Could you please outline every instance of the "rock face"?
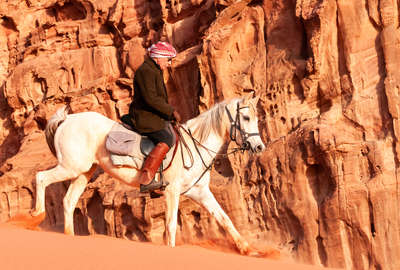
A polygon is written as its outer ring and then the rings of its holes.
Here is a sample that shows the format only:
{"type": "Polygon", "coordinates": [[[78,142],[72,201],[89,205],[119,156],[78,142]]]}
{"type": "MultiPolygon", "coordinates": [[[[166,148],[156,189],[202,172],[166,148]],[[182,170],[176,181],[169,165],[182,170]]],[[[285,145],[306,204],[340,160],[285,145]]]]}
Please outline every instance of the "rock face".
{"type": "MultiPolygon", "coordinates": [[[[398,0],[319,0],[266,0],[262,1],[198,0],[149,1],[39,0],[20,1],[14,0],[0,3],[0,207],[0,222],[19,212],[29,211],[33,206],[35,190],[34,179],[35,172],[54,166],[56,161],[47,148],[43,132],[46,121],[62,104],[70,104],[73,112],[98,111],[115,120],[125,113],[132,96],[131,78],[143,59],[146,47],[161,39],[173,44],[179,53],[165,79],[170,100],[187,121],[219,101],[253,91],[259,95],[260,130],[268,148],[261,156],[236,155],[218,162],[212,173],[211,189],[238,229],[250,242],[265,241],[288,250],[298,261],[319,265],[352,269],[400,269],[400,193],[398,180],[400,159],[400,103],[399,98],[400,76],[398,69],[400,51],[398,0]]],[[[163,198],[153,199],[139,197],[137,192],[99,171],[82,196],[75,213],[75,229],[80,234],[105,234],[140,241],[163,242],[165,205],[163,198]]],[[[179,213],[178,241],[194,243],[205,238],[224,239],[224,233],[206,211],[182,196],[179,213]]],[[[52,184],[46,191],[47,217],[43,226],[55,227],[63,225],[62,200],[69,182],[52,184]]]]}

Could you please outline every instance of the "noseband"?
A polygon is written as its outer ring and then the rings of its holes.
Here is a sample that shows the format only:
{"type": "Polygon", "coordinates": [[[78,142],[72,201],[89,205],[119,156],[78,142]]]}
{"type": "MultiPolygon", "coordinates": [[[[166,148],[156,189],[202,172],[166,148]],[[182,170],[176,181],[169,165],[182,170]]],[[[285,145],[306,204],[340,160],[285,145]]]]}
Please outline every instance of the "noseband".
{"type": "Polygon", "coordinates": [[[241,149],[245,150],[249,150],[250,148],[250,144],[248,141],[249,138],[253,136],[258,136],[261,134],[257,133],[249,133],[242,129],[241,124],[240,117],[239,113],[241,109],[248,108],[249,106],[240,107],[238,102],[237,102],[235,121],[233,118],[227,106],[225,106],[229,120],[231,125],[230,130],[230,139],[235,142],[239,145],[237,141],[237,131],[239,131],[242,141],[241,149]]]}

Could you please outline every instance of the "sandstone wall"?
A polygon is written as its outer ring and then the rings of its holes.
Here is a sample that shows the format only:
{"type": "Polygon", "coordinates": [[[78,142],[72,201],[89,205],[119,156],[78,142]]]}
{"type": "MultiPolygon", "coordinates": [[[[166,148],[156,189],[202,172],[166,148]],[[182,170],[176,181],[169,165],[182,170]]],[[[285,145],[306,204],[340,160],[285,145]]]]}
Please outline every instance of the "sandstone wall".
{"type": "MultiPolygon", "coordinates": [[[[132,95],[131,77],[144,58],[145,50],[152,42],[162,39],[174,44],[179,53],[169,73],[165,75],[170,101],[187,120],[220,101],[254,91],[261,96],[259,107],[261,135],[269,148],[259,157],[238,154],[227,159],[219,160],[212,173],[212,190],[240,232],[252,243],[266,242],[285,249],[299,261],[319,265],[352,269],[400,269],[400,193],[397,180],[400,157],[399,90],[400,76],[397,67],[400,53],[398,1],[390,0],[244,0],[174,0],[170,1],[144,0],[15,0],[0,2],[0,222],[19,212],[27,212],[32,208],[35,194],[34,178],[35,172],[54,166],[56,161],[47,148],[43,132],[46,121],[62,104],[69,103],[74,113],[89,110],[101,112],[114,120],[126,112],[132,95]]],[[[162,198],[154,199],[139,196],[137,192],[99,171],[82,196],[75,213],[75,227],[79,234],[105,234],[140,241],[163,242],[165,205],[162,198]]],[[[178,242],[195,243],[207,239],[224,239],[224,233],[203,209],[182,196],[179,213],[178,242]]],[[[50,185],[46,193],[47,218],[42,226],[58,230],[63,224],[62,198],[68,186],[69,182],[50,185]]]]}

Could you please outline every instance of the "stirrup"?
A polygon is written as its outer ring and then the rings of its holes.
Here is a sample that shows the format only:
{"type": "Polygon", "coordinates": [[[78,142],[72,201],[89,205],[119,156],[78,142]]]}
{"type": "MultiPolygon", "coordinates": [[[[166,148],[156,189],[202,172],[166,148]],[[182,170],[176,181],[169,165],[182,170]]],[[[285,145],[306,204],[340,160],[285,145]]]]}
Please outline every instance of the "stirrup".
{"type": "Polygon", "coordinates": [[[149,184],[145,185],[141,184],[140,187],[140,191],[141,193],[145,193],[160,189],[161,191],[165,190],[166,186],[170,183],[162,180],[158,181],[156,181],[154,177],[151,182],[149,184]]]}

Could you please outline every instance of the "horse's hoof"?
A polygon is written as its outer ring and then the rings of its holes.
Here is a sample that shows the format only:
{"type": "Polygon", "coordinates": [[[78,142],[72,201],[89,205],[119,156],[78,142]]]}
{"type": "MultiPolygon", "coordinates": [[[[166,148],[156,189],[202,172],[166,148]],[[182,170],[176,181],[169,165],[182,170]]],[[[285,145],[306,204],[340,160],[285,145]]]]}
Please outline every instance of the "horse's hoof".
{"type": "Polygon", "coordinates": [[[34,212],[31,212],[32,220],[32,224],[36,224],[34,225],[37,226],[41,224],[44,220],[46,216],[46,213],[45,212],[37,213],[36,211],[32,211],[34,212]]]}
{"type": "Polygon", "coordinates": [[[72,230],[70,229],[65,228],[64,230],[64,234],[67,235],[74,236],[74,232],[72,228],[72,230]]]}
{"type": "Polygon", "coordinates": [[[251,249],[248,243],[244,243],[246,244],[238,245],[237,244],[236,248],[242,256],[243,255],[249,255],[249,253],[251,250],[251,249]]]}
{"type": "Polygon", "coordinates": [[[265,250],[261,251],[253,248],[249,248],[247,255],[253,257],[263,258],[276,259],[276,260],[280,259],[281,255],[280,251],[276,249],[272,248],[268,248],[265,250]]]}
{"type": "Polygon", "coordinates": [[[37,217],[41,215],[45,214],[45,211],[42,211],[32,210],[31,209],[30,214],[32,217],[37,217]]]}
{"type": "Polygon", "coordinates": [[[246,255],[253,257],[257,257],[261,256],[261,252],[255,250],[252,250],[248,251],[246,255]]]}
{"type": "Polygon", "coordinates": [[[34,211],[29,214],[31,214],[31,218],[29,222],[29,224],[27,228],[33,230],[38,230],[38,226],[43,222],[46,216],[46,213],[44,212],[39,213],[35,211],[34,211]]]}

